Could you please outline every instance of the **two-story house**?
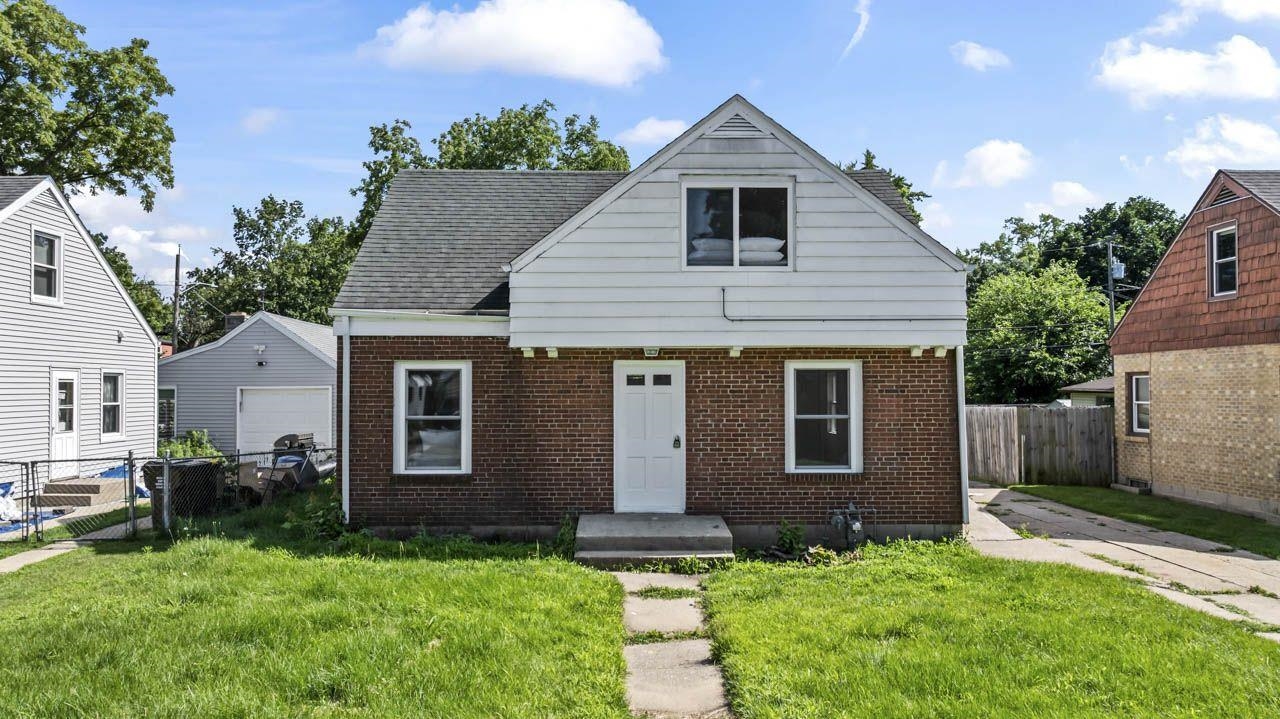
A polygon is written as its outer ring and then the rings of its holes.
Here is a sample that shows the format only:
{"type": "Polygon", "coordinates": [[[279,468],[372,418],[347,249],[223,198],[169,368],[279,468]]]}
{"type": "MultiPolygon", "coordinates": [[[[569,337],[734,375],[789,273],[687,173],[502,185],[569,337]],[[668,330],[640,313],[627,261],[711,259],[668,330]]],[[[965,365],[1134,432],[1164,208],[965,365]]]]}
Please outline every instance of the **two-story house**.
{"type": "Polygon", "coordinates": [[[1280,521],[1280,171],[1221,170],[1215,175],[1109,342],[1115,363],[1117,475],[1122,481],[1149,487],[1153,492],[1280,521]]]}
{"type": "Polygon", "coordinates": [[[405,171],[397,176],[336,301],[343,503],[350,520],[369,526],[547,534],[567,512],[720,514],[741,544],[772,540],[783,518],[819,530],[848,502],[874,510],[880,534],[922,537],[955,533],[964,522],[963,356],[966,326],[965,265],[917,225],[885,172],[845,173],[740,96],[734,96],[631,172],[405,171]]]}
{"type": "Polygon", "coordinates": [[[0,460],[46,462],[40,480],[86,475],[116,464],[131,451],[141,455],[154,455],[156,443],[156,381],[158,340],[93,242],[91,236],[56,184],[50,178],[37,176],[1,176],[0,181],[0,460]]]}

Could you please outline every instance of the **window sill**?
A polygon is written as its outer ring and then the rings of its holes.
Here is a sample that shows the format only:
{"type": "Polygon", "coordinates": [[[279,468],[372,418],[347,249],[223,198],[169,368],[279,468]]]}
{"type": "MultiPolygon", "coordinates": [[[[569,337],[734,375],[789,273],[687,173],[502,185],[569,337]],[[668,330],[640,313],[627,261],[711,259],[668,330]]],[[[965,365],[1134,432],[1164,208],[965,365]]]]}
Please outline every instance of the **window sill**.
{"type": "Polygon", "coordinates": [[[1144,444],[1149,442],[1150,438],[1150,433],[1129,433],[1124,436],[1125,441],[1144,444]]]}
{"type": "Polygon", "coordinates": [[[127,435],[123,432],[117,433],[100,433],[99,442],[104,444],[107,443],[121,442],[127,439],[127,435]]]}
{"type": "Polygon", "coordinates": [[[30,300],[32,304],[46,305],[51,306],[61,306],[63,303],[60,297],[47,297],[39,295],[31,295],[30,300]]]}
{"type": "Polygon", "coordinates": [[[864,472],[849,470],[823,470],[819,471],[797,470],[793,470],[786,471],[786,476],[789,480],[838,481],[854,480],[862,478],[864,472]]]}
{"type": "Polygon", "coordinates": [[[473,482],[473,475],[469,473],[443,473],[439,474],[421,473],[392,473],[389,478],[392,485],[434,485],[469,484],[473,482]]]}
{"type": "Polygon", "coordinates": [[[1233,292],[1231,293],[1227,293],[1212,295],[1208,297],[1207,301],[1212,303],[1215,302],[1221,302],[1233,300],[1238,298],[1238,292],[1233,292]]]}

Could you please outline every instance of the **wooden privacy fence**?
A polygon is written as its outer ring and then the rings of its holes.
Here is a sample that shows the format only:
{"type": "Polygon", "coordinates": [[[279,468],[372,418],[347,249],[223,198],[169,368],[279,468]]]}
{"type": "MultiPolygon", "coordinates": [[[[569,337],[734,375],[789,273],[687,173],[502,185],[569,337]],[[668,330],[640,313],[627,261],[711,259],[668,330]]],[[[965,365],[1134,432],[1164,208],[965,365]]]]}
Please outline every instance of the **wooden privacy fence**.
{"type": "Polygon", "coordinates": [[[966,407],[966,425],[968,441],[969,474],[972,479],[999,484],[1027,483],[1108,486],[1112,481],[1112,465],[1114,438],[1113,407],[1097,407],[980,406],[966,407]]]}

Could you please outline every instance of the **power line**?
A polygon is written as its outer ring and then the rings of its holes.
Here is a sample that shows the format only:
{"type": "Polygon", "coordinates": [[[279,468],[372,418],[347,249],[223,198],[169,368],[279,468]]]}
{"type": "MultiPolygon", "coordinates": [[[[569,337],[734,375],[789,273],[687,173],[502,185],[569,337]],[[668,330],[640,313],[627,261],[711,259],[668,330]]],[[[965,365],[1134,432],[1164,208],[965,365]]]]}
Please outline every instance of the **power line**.
{"type": "Polygon", "coordinates": [[[976,327],[968,327],[968,332],[986,332],[1004,330],[1023,330],[1046,329],[1052,329],[1095,326],[1098,323],[1090,322],[1078,322],[1074,323],[1022,325],[1020,326],[998,326],[976,327]]]}

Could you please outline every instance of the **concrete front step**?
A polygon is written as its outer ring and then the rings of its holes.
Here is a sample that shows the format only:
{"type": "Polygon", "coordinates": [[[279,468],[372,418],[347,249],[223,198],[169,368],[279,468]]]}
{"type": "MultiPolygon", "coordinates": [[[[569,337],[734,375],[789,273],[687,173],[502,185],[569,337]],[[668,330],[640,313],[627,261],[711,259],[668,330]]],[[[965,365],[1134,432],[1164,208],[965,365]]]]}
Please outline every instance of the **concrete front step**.
{"type": "Polygon", "coordinates": [[[689,551],[604,550],[578,550],[574,556],[575,561],[588,566],[604,569],[643,565],[652,562],[675,562],[682,559],[695,558],[715,562],[734,560],[735,556],[732,551],[711,552],[689,551]]]}
{"type": "Polygon", "coordinates": [[[85,478],[83,479],[52,481],[45,484],[42,490],[44,494],[96,494],[109,493],[113,491],[123,493],[125,480],[120,478],[110,479],[85,478]]]}
{"type": "Polygon", "coordinates": [[[714,515],[698,515],[638,513],[634,514],[583,514],[579,519],[576,537],[576,549],[582,552],[607,552],[732,553],[733,538],[722,518],[714,515]]]}

